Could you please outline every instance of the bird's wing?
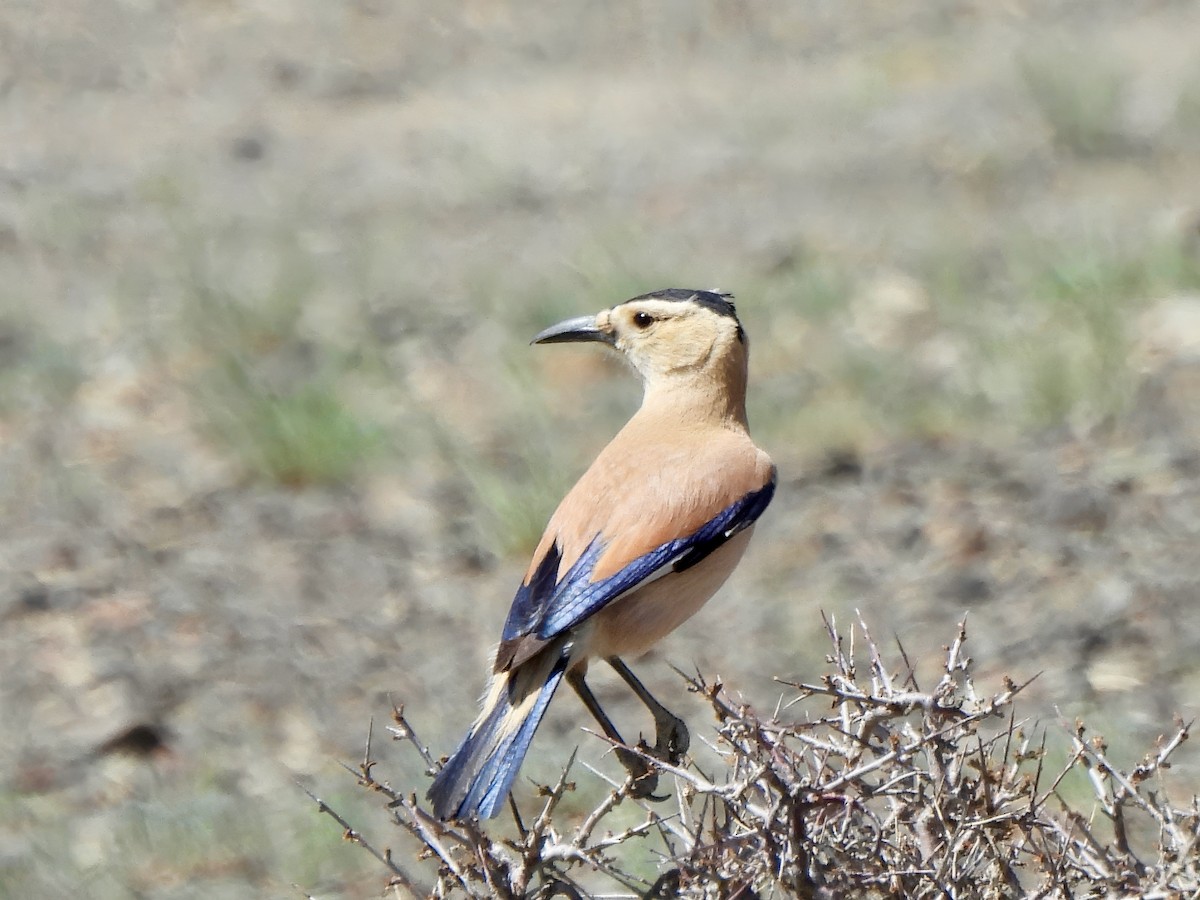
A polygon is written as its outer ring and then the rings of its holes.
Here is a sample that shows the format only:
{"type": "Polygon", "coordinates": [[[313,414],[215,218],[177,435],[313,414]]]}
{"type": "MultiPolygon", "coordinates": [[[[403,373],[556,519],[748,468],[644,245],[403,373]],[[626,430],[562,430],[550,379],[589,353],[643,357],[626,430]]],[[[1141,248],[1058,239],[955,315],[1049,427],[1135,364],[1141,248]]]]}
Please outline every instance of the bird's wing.
{"type": "Polygon", "coordinates": [[[762,472],[749,471],[740,479],[700,479],[692,491],[665,491],[661,485],[646,492],[660,502],[644,503],[628,489],[606,503],[589,496],[588,486],[583,481],[571,495],[586,499],[571,506],[571,496],[555,516],[526,579],[516,594],[505,626],[496,662],[497,670],[509,668],[532,656],[545,642],[579,624],[617,598],[660,577],[690,568],[758,519],[772,499],[775,487],[775,470],[768,464],[765,481],[762,472]],[[578,520],[590,516],[577,510],[606,508],[607,515],[591,514],[596,524],[570,527],[555,521],[561,517],[578,520]],[[756,485],[747,489],[746,478],[756,485]]]}

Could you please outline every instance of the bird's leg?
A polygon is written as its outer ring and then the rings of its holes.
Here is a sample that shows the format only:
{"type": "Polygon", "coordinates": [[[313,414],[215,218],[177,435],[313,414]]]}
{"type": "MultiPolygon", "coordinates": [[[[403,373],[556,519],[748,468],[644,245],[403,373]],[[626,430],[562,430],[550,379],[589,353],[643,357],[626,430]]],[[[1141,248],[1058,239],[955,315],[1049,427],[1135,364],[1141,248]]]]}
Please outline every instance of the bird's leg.
{"type": "Polygon", "coordinates": [[[627,749],[627,745],[607,715],[586,683],[583,673],[576,668],[567,673],[566,678],[581,700],[596,720],[608,738],[617,744],[616,751],[618,758],[634,780],[630,795],[637,798],[659,801],[666,799],[666,796],[656,796],[653,792],[657,786],[658,775],[650,767],[646,760],[627,749]]]}
{"type": "Polygon", "coordinates": [[[644,686],[621,659],[615,656],[607,658],[608,662],[652,713],[656,729],[656,741],[654,752],[657,757],[673,765],[677,765],[690,746],[690,734],[684,721],[667,710],[644,686]]]}

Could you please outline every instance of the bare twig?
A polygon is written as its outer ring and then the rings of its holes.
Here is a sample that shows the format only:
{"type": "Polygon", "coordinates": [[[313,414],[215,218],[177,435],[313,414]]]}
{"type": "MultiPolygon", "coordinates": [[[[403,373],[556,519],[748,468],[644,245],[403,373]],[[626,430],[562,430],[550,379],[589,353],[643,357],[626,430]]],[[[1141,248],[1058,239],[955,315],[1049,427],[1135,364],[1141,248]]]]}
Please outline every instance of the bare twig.
{"type": "Polygon", "coordinates": [[[393,703],[392,712],[393,725],[388,730],[393,734],[393,739],[407,741],[414,747],[425,763],[428,772],[432,772],[438,767],[427,746],[419,740],[415,731],[405,717],[403,704],[397,704],[393,703]]]}
{"type": "MultiPolygon", "coordinates": [[[[1031,739],[1015,709],[1015,700],[1030,683],[1005,678],[992,695],[978,689],[972,677],[965,617],[946,646],[936,684],[922,691],[913,661],[897,638],[893,660],[884,655],[861,615],[843,632],[831,616],[824,619],[831,646],[825,677],[778,682],[790,689],[761,714],[714,679],[679,671],[687,688],[709,701],[718,726],[696,737],[722,760],[715,770],[659,760],[643,746],[625,746],[596,734],[604,744],[644,760],[654,773],[674,778],[675,806],[668,815],[633,791],[633,779],[615,780],[581,759],[577,798],[595,798],[582,812],[566,812],[574,754],[554,784],[541,789],[540,811],[527,825],[514,810],[517,838],[505,837],[491,823],[437,821],[408,787],[401,793],[375,777],[371,728],[359,767],[346,766],[362,786],[383,796],[423,866],[436,865],[433,897],[567,898],[600,897],[598,887],[618,885],[620,897],[798,896],[811,898],[875,894],[918,898],[1120,896],[1200,898],[1200,799],[1181,809],[1166,802],[1164,772],[1189,735],[1182,722],[1133,768],[1121,767],[1100,740],[1087,739],[1081,725],[1068,730],[1067,762],[1047,778],[1047,732],[1031,739]],[[1064,800],[1063,784],[1081,776],[1091,780],[1096,804],[1080,812],[1064,800]],[[629,810],[645,812],[645,819],[630,821],[629,810]]],[[[418,893],[407,874],[336,815],[347,836],[389,866],[396,890],[418,893]]],[[[396,706],[390,732],[416,750],[430,773],[439,766],[396,706]]]]}
{"type": "Polygon", "coordinates": [[[334,809],[302,785],[299,785],[305,794],[317,805],[318,812],[330,816],[342,827],[344,839],[360,846],[373,856],[390,871],[395,882],[416,898],[428,897],[428,891],[419,889],[407,873],[394,861],[390,849],[381,852],[365,839],[361,833],[355,829],[334,809]]]}

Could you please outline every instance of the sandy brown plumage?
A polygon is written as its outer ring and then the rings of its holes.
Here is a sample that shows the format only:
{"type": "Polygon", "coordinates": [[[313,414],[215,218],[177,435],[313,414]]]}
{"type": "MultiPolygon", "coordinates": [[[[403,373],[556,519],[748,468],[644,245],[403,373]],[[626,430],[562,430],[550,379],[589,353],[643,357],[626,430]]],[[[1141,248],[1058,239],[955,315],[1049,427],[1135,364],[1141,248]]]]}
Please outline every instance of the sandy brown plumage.
{"type": "Polygon", "coordinates": [[[581,678],[588,659],[640,654],[695,613],[725,581],[742,556],[756,520],[771,500],[776,474],[769,457],[754,444],[746,427],[745,401],[748,355],[745,334],[726,295],[674,289],[641,296],[593,316],[569,320],[542,332],[534,342],[598,341],[616,348],[642,376],[646,390],[640,409],[591,465],[552,515],[509,613],[479,718],[429,790],[437,814],[444,818],[495,815],[504,800],[547,703],[564,676],[593,704],[581,678]]]}

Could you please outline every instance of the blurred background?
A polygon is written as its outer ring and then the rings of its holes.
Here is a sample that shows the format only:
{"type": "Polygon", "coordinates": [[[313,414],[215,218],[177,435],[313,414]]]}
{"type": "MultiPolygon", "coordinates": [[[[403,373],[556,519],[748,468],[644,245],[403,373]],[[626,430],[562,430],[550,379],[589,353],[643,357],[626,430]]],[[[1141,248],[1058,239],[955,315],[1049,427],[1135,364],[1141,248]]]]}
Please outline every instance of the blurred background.
{"type": "MultiPolygon", "coordinates": [[[[982,687],[1041,674],[1021,704],[1035,730],[1083,716],[1108,738],[1113,759],[1135,762],[1175,716],[1200,713],[1200,98],[1200,6],[1192,2],[731,2],[560,3],[537,12],[505,0],[440,5],[388,0],[58,0],[9,0],[0,11],[0,898],[375,897],[385,877],[300,791],[306,785],[383,844],[403,845],[382,811],[337,764],[359,760],[373,718],[380,777],[418,793],[428,784],[413,751],[380,736],[394,701],[437,754],[449,752],[473,716],[489,653],[531,549],[556,501],[638,403],[638,384],[595,349],[528,347],[537,329],[661,286],[732,290],[753,343],[751,428],[780,466],[780,491],[734,581],[697,617],[636,668],[702,734],[709,720],[667,664],[700,668],[769,710],[781,692],[773,676],[817,678],[824,669],[823,611],[847,625],[859,609],[881,643],[897,635],[925,678],[965,612],[982,687]]],[[[612,767],[572,700],[552,709],[526,771],[551,778],[575,744],[591,764],[612,767]]],[[[596,691],[631,733],[651,725],[604,672],[596,691]]],[[[1175,767],[1181,794],[1197,785],[1200,766],[1175,767]]]]}

